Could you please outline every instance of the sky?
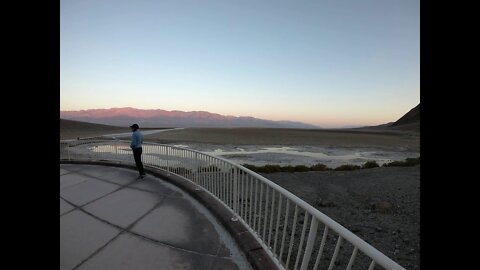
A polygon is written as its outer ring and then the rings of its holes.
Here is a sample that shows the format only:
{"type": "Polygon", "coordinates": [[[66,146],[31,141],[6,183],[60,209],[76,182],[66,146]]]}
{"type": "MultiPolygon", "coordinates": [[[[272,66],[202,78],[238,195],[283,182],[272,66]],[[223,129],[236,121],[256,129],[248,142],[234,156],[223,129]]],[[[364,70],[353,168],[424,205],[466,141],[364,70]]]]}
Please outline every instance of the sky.
{"type": "Polygon", "coordinates": [[[264,119],[299,121],[328,128],[355,125],[377,125],[397,120],[420,102],[420,25],[419,0],[361,0],[272,1],[228,0],[209,1],[159,0],[60,0],[60,110],[77,110],[126,107],[188,111],[202,111],[237,116],[251,116],[264,119]]]}

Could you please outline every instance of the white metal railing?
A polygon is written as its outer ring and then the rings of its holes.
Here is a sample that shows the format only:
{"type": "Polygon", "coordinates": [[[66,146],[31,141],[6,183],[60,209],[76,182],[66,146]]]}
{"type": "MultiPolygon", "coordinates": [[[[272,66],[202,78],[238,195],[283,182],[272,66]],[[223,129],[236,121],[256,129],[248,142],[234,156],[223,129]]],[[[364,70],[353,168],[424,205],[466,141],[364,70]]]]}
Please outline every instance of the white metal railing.
{"type": "MultiPolygon", "coordinates": [[[[272,258],[279,269],[326,269],[331,270],[335,266],[342,265],[348,270],[355,264],[355,269],[374,269],[376,265],[388,269],[404,269],[394,261],[339,224],[298,197],[264,177],[244,167],[222,158],[209,155],[198,151],[174,146],[151,143],[144,143],[142,159],[144,165],[164,170],[183,177],[193,182],[212,195],[232,211],[232,219],[243,223],[272,258]]],[[[104,160],[134,163],[133,156],[129,147],[129,141],[111,140],[73,140],[69,141],[60,141],[60,160],[104,160]]]]}

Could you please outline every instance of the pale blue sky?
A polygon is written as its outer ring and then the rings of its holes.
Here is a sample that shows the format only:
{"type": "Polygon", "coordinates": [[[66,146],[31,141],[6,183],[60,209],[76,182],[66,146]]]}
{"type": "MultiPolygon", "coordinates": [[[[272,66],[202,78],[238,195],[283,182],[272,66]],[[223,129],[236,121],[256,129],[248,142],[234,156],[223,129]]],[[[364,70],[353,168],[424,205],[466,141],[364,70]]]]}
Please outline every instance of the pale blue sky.
{"type": "Polygon", "coordinates": [[[295,120],[327,127],[381,124],[396,120],[420,102],[419,39],[419,0],[395,0],[239,1],[189,1],[61,0],[61,69],[60,110],[72,110],[122,107],[191,111],[201,110],[228,115],[255,117],[274,120],[295,120]]]}

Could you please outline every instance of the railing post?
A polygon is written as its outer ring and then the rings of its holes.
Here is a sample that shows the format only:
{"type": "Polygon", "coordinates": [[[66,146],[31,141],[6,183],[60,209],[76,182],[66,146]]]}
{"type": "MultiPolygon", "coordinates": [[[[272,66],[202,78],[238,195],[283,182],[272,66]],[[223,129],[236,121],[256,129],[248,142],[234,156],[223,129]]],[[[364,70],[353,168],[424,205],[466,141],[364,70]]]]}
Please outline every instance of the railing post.
{"type": "Polygon", "coordinates": [[[233,167],[233,195],[233,203],[234,217],[232,217],[232,221],[236,221],[238,220],[237,215],[238,211],[237,206],[237,174],[238,170],[237,167],[233,167]]]}
{"type": "Polygon", "coordinates": [[[67,152],[67,156],[69,161],[70,161],[70,148],[69,150],[70,146],[68,143],[66,147],[67,152]]]}

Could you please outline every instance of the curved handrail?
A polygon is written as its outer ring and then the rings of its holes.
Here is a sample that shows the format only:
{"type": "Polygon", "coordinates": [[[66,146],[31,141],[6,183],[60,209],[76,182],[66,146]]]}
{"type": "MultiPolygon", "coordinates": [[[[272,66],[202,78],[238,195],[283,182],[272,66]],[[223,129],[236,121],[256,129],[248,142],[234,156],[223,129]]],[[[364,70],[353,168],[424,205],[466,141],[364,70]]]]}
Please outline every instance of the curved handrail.
{"type": "MultiPolygon", "coordinates": [[[[149,165],[177,174],[195,183],[203,188],[231,210],[235,217],[249,229],[281,269],[289,268],[290,257],[294,240],[298,208],[305,210],[305,218],[295,264],[293,268],[297,269],[301,253],[304,253],[300,269],[307,269],[315,246],[320,245],[314,268],[318,268],[329,229],[339,235],[329,268],[332,268],[338,254],[342,240],[345,240],[354,247],[347,269],[351,267],[356,257],[357,251],[361,251],[372,260],[369,269],[372,269],[377,264],[387,269],[405,269],[388,257],[335,221],[312,206],[272,181],[232,161],[195,150],[176,146],[153,143],[144,143],[144,157],[152,154],[152,148],[157,149],[157,155],[164,155],[164,160],[160,159],[155,162],[143,162],[149,165]],[[293,219],[291,237],[289,243],[287,262],[282,262],[286,231],[289,219],[289,203],[295,204],[295,214],[293,219]],[[185,168],[181,170],[170,165],[166,158],[182,158],[182,161],[191,161],[192,170],[185,168]],[[280,254],[276,253],[279,223],[283,211],[285,211],[282,242],[280,254]],[[277,208],[278,213],[275,232],[274,247],[270,246],[276,199],[275,192],[279,194],[277,208]],[[318,228],[318,222],[322,223],[325,227],[321,243],[315,240],[318,228]],[[302,248],[309,214],[313,217],[310,222],[308,237],[305,249],[302,248]],[[287,209],[281,208],[282,196],[286,199],[287,209]],[[270,226],[268,241],[265,237],[267,222],[270,226]],[[268,196],[269,192],[268,187],[272,190],[271,207],[268,196]],[[270,210],[270,222],[268,222],[267,210],[270,210]],[[263,217],[263,235],[260,224],[263,217]],[[250,195],[245,194],[246,189],[250,191],[250,195]],[[201,167],[201,162],[209,166],[201,167]],[[266,185],[264,193],[261,185],[266,185]],[[265,193],[266,199],[261,198],[265,193]],[[262,210],[266,211],[262,217],[262,210]],[[254,204],[254,213],[251,212],[254,204]],[[220,172],[223,177],[218,177],[220,172]],[[259,214],[255,214],[258,208],[259,214]],[[255,182],[255,189],[252,187],[255,182]],[[264,202],[264,209],[261,208],[264,202]],[[258,188],[260,184],[260,193],[258,188]],[[247,213],[249,207],[250,213],[247,213]]],[[[87,152],[72,153],[71,149],[81,145],[94,144],[98,146],[104,144],[114,144],[115,153],[99,151],[103,154],[118,155],[118,144],[130,144],[127,140],[66,140],[59,143],[67,145],[66,150],[68,159],[82,158],[87,152]]],[[[120,160],[133,162],[131,155],[127,155],[125,159],[120,160]]],[[[104,156],[104,159],[118,160],[113,156],[104,156]]],[[[87,154],[87,159],[95,159],[88,156],[94,152],[87,154]]]]}

